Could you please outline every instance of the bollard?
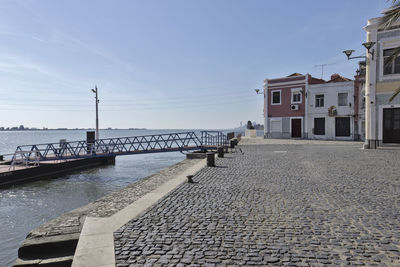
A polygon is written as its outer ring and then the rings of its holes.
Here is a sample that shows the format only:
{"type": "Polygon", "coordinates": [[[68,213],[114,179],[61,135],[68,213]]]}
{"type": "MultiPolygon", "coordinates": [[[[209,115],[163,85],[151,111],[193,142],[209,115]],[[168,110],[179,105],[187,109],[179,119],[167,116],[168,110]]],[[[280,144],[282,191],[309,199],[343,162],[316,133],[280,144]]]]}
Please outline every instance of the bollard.
{"type": "Polygon", "coordinates": [[[236,139],[232,139],[234,140],[234,144],[235,146],[238,145],[238,139],[234,138],[236,139]]]}
{"type": "Polygon", "coordinates": [[[224,147],[224,153],[228,153],[228,148],[229,148],[226,144],[224,147]]]}
{"type": "Polygon", "coordinates": [[[187,178],[188,179],[188,183],[194,183],[193,180],[193,175],[188,175],[187,178]]]}
{"type": "Polygon", "coordinates": [[[217,153],[218,151],[218,156],[219,158],[223,158],[224,156],[224,147],[220,146],[219,148],[218,146],[217,153]]]}
{"type": "Polygon", "coordinates": [[[230,140],[230,147],[232,150],[235,146],[235,144],[234,140],[230,140]]]}
{"type": "Polygon", "coordinates": [[[208,152],[206,153],[207,157],[207,167],[215,167],[215,156],[214,152],[208,152]]]}

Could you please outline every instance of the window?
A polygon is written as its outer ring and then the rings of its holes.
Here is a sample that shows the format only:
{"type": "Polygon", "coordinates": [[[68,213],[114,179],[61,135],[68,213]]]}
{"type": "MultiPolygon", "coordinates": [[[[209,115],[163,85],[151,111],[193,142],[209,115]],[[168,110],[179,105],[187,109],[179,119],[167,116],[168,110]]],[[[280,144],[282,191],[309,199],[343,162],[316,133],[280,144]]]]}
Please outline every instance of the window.
{"type": "Polygon", "coordinates": [[[393,60],[390,58],[393,54],[397,48],[393,48],[391,49],[387,49],[383,50],[383,56],[384,60],[383,73],[384,75],[395,74],[399,74],[400,72],[400,56],[398,56],[393,60]]]}
{"type": "Polygon", "coordinates": [[[325,118],[314,118],[314,134],[317,135],[325,135],[325,118]]]}
{"type": "Polygon", "coordinates": [[[315,107],[324,107],[324,96],[323,94],[321,95],[316,95],[315,98],[315,107]]]}
{"type": "Polygon", "coordinates": [[[347,103],[348,93],[338,93],[338,106],[347,106],[348,102],[347,103]]]}
{"type": "Polygon", "coordinates": [[[297,104],[302,103],[302,88],[292,88],[291,91],[291,104],[297,104]]]}
{"type": "Polygon", "coordinates": [[[294,92],[292,95],[292,103],[300,103],[301,101],[301,92],[294,92]]]}
{"type": "Polygon", "coordinates": [[[272,91],[272,105],[277,105],[281,104],[281,91],[279,90],[274,90],[276,91],[272,91]]]}

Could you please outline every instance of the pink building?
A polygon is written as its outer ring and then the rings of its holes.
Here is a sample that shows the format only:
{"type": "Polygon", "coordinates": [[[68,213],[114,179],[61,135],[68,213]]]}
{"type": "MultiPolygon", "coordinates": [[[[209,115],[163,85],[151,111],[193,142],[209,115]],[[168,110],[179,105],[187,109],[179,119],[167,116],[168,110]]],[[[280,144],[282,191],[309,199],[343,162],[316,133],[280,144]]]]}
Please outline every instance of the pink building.
{"type": "Polygon", "coordinates": [[[305,117],[307,113],[307,99],[308,85],[311,84],[324,83],[324,80],[315,78],[308,74],[303,75],[298,73],[295,73],[286,77],[273,79],[265,79],[264,88],[264,100],[265,138],[307,138],[307,121],[305,117]]]}

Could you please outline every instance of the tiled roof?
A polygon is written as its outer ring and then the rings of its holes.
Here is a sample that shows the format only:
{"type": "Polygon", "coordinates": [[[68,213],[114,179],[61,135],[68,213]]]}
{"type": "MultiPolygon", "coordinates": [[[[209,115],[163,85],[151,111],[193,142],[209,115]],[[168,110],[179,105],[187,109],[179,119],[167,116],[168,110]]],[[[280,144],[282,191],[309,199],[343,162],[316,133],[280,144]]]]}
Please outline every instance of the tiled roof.
{"type": "Polygon", "coordinates": [[[288,77],[301,76],[303,76],[303,74],[299,73],[293,73],[293,74],[286,76],[288,77]]]}
{"type": "Polygon", "coordinates": [[[318,84],[327,82],[325,80],[313,77],[310,75],[309,83],[312,84],[318,84]]]}
{"type": "Polygon", "coordinates": [[[332,76],[331,74],[331,79],[328,81],[326,82],[328,83],[343,82],[352,81],[351,79],[341,76],[338,74],[333,74],[332,76]]]}

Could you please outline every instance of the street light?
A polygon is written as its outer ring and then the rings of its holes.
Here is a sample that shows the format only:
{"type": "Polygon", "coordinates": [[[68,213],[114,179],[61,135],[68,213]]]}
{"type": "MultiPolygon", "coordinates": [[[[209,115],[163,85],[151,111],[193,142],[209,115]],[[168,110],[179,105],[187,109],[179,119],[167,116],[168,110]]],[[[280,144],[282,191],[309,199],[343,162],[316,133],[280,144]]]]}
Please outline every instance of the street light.
{"type": "Polygon", "coordinates": [[[96,84],[95,89],[91,89],[92,92],[95,93],[96,112],[96,140],[99,140],[99,128],[98,111],[98,105],[99,101],[98,96],[98,91],[97,86],[96,84]]]}
{"type": "MultiPolygon", "coordinates": [[[[365,88],[364,95],[366,103],[365,106],[365,141],[364,148],[375,148],[376,145],[375,140],[375,116],[376,118],[375,109],[375,93],[373,89],[376,81],[370,81],[371,77],[371,64],[374,71],[376,67],[376,63],[374,60],[375,49],[371,48],[377,43],[369,41],[362,44],[367,50],[367,54],[364,56],[350,57],[354,50],[346,50],[342,52],[347,55],[348,60],[358,58],[362,58],[366,62],[359,65],[361,70],[356,74],[362,74],[363,68],[365,63],[365,88]],[[372,58],[368,58],[368,54],[370,54],[372,58]]],[[[370,31],[367,35],[367,40],[371,39],[370,31]]]]}
{"type": "MultiPolygon", "coordinates": [[[[373,48],[371,51],[371,49],[375,44],[375,42],[366,42],[362,44],[367,50],[367,53],[371,54],[372,58],[373,61],[374,59],[374,54],[375,50],[373,48]]],[[[348,60],[357,58],[361,58],[366,59],[366,56],[361,56],[351,57],[351,54],[356,51],[354,50],[344,50],[343,52],[348,58],[348,60]]]]}
{"type": "Polygon", "coordinates": [[[263,94],[263,92],[260,92],[260,89],[254,89],[257,94],[263,94]]]}
{"type": "Polygon", "coordinates": [[[374,59],[374,54],[375,50],[373,48],[372,51],[370,50],[375,44],[375,42],[366,42],[362,44],[367,50],[368,53],[371,54],[372,58],[373,61],[374,59]]]}

